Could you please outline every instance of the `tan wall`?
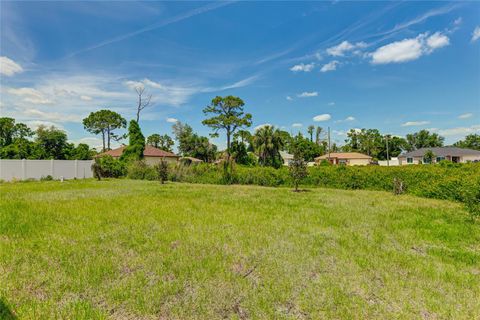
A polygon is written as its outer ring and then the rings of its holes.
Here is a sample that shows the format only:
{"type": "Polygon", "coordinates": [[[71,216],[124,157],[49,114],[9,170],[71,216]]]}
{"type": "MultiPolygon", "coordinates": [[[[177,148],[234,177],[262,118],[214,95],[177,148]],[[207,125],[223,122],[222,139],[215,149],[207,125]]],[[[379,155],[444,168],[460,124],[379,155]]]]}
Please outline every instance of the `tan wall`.
{"type": "Polygon", "coordinates": [[[348,165],[352,166],[359,165],[367,165],[371,162],[370,161],[369,159],[350,159],[348,163],[348,165]]]}
{"type": "Polygon", "coordinates": [[[178,161],[178,158],[170,157],[160,158],[162,157],[148,157],[148,156],[144,158],[145,162],[149,165],[154,165],[160,163],[162,159],[169,163],[174,163],[178,161]]]}
{"type": "Polygon", "coordinates": [[[420,164],[422,164],[423,157],[413,157],[413,163],[407,163],[407,158],[401,157],[399,157],[399,164],[402,165],[420,164]]]}

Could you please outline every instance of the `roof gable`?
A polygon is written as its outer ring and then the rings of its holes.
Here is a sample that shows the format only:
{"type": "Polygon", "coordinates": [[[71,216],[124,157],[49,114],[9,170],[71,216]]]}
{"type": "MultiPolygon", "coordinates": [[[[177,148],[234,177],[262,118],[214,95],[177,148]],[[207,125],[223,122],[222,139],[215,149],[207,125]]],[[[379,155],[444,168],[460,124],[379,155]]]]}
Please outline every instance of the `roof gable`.
{"type": "Polygon", "coordinates": [[[431,148],[422,148],[409,152],[399,155],[399,157],[423,157],[428,150],[432,151],[435,156],[439,156],[443,157],[448,156],[459,156],[476,155],[480,156],[480,151],[471,149],[460,148],[456,147],[433,147],[431,148]]]}
{"type": "MultiPolygon", "coordinates": [[[[149,145],[146,145],[143,153],[144,157],[174,157],[178,158],[180,156],[178,156],[173,153],[159,149],[149,145]]],[[[125,150],[126,146],[121,146],[121,147],[111,150],[105,152],[99,155],[109,155],[113,157],[120,157],[123,153],[124,149],[125,150]]]]}

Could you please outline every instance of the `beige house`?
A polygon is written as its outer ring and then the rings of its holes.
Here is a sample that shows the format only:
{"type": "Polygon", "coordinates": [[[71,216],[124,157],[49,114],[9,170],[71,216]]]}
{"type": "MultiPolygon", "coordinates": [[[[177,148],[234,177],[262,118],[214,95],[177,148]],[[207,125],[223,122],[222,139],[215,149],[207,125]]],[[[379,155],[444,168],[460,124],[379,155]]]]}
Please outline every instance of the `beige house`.
{"type": "Polygon", "coordinates": [[[315,162],[318,164],[325,160],[330,162],[331,164],[338,165],[338,164],[351,166],[360,165],[367,165],[371,163],[372,157],[367,155],[355,152],[334,152],[336,153],[331,153],[320,156],[315,158],[315,162]]]}
{"type": "Polygon", "coordinates": [[[423,156],[430,150],[434,156],[431,163],[436,163],[445,160],[450,161],[455,163],[480,162],[480,151],[471,149],[467,149],[455,147],[434,147],[432,148],[421,148],[398,156],[399,162],[400,165],[421,164],[427,163],[423,156]]]}
{"type": "MultiPolygon", "coordinates": [[[[180,157],[173,153],[156,148],[152,146],[146,145],[144,151],[144,158],[145,162],[149,165],[154,165],[160,162],[162,159],[167,162],[177,162],[180,157]]],[[[98,156],[109,155],[117,159],[122,155],[124,150],[127,146],[123,146],[116,149],[110,150],[103,153],[98,156]]]]}

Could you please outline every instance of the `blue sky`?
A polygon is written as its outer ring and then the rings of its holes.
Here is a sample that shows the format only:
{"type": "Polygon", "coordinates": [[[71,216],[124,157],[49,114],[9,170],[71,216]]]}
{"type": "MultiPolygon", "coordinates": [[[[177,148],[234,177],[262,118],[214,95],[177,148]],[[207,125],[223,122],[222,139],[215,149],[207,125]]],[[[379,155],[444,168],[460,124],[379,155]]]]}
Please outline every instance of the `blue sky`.
{"type": "MultiPolygon", "coordinates": [[[[246,103],[245,110],[253,114],[254,127],[269,123],[292,132],[305,131],[309,124],[331,127],[333,140],[342,143],[349,128],[379,128],[382,132],[400,135],[426,128],[439,133],[450,143],[470,133],[480,133],[480,3],[470,2],[168,2],[9,2],[1,1],[1,116],[11,116],[34,127],[41,123],[53,124],[66,130],[72,141],[99,145],[101,141],[84,130],[80,120],[91,112],[103,108],[111,108],[131,120],[135,112],[135,86],[143,85],[152,96],[152,105],[142,113],[141,126],[146,136],[153,133],[171,133],[171,123],[177,120],[188,123],[201,134],[208,135],[209,129],[200,125],[204,117],[202,110],[215,95],[239,95],[246,103]]],[[[221,137],[213,141],[223,148],[225,144],[221,137]]]]}

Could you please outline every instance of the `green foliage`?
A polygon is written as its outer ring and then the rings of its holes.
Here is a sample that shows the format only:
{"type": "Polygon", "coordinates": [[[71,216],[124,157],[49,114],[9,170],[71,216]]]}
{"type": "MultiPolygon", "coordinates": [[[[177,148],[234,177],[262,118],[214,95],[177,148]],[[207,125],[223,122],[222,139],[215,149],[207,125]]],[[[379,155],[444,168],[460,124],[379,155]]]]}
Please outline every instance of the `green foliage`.
{"type": "Polygon", "coordinates": [[[163,159],[161,161],[154,166],[154,168],[157,172],[158,177],[162,184],[168,179],[169,167],[167,162],[163,159]]]}
{"type": "Polygon", "coordinates": [[[432,150],[427,150],[424,155],[423,158],[423,163],[427,164],[431,164],[435,158],[436,157],[432,150]]]}
{"type": "Polygon", "coordinates": [[[15,123],[15,119],[6,117],[0,117],[0,148],[7,146],[13,143],[17,139],[24,139],[33,136],[32,130],[28,128],[25,124],[21,123],[15,123]]]}
{"type": "Polygon", "coordinates": [[[117,141],[124,136],[117,136],[114,132],[114,130],[122,128],[126,128],[126,120],[119,114],[113,111],[104,109],[96,112],[91,112],[88,117],[83,120],[84,129],[91,133],[96,134],[102,134],[103,152],[107,149],[110,150],[110,143],[112,138],[117,141]]]}
{"type": "Polygon", "coordinates": [[[147,145],[149,145],[160,149],[165,151],[172,152],[172,148],[174,144],[174,142],[172,138],[166,134],[162,135],[158,134],[153,134],[148,137],[147,138],[147,145]]]}
{"type": "Polygon", "coordinates": [[[40,179],[40,181],[52,181],[55,179],[50,175],[46,175],[48,176],[42,176],[40,179]]]}
{"type": "Polygon", "coordinates": [[[235,140],[234,140],[231,145],[231,151],[232,159],[238,164],[246,165],[250,165],[251,158],[249,157],[245,143],[235,140]]]}
{"type": "Polygon", "coordinates": [[[37,145],[36,152],[38,159],[67,159],[69,152],[67,152],[68,145],[67,141],[67,137],[66,133],[62,130],[55,128],[54,126],[48,127],[41,125],[36,131],[36,136],[35,141],[37,145]]]}
{"type": "Polygon", "coordinates": [[[313,161],[315,157],[319,156],[325,153],[327,149],[324,149],[323,145],[319,145],[316,143],[305,137],[299,132],[295,137],[291,139],[288,151],[293,154],[298,151],[303,156],[305,161],[313,161]]]}
{"type": "Polygon", "coordinates": [[[141,160],[137,161],[134,161],[129,163],[127,170],[127,177],[131,179],[142,180],[157,180],[159,179],[159,175],[157,170],[152,166],[148,165],[145,161],[141,160]]]}
{"type": "MultiPolygon", "coordinates": [[[[298,191],[298,187],[304,178],[308,176],[307,165],[307,164],[304,159],[301,149],[297,148],[294,151],[294,156],[293,160],[289,163],[289,167],[290,175],[292,179],[295,190],[296,191],[298,191]]],[[[312,133],[313,135],[313,131],[312,129],[312,133]]]]}
{"type": "Polygon", "coordinates": [[[188,156],[200,159],[206,162],[210,162],[215,160],[217,149],[216,145],[212,144],[207,137],[200,136],[194,133],[192,128],[188,124],[184,124],[178,121],[172,127],[173,132],[176,140],[178,144],[178,149],[180,154],[184,156],[188,156]]]}
{"type": "Polygon", "coordinates": [[[431,133],[427,130],[422,130],[412,134],[406,134],[407,146],[407,150],[410,151],[422,148],[442,147],[444,143],[444,138],[435,133],[431,133]]]}
{"type": "Polygon", "coordinates": [[[126,167],[125,163],[117,159],[116,159],[109,155],[104,155],[95,159],[95,164],[98,164],[97,168],[93,168],[94,173],[97,172],[99,173],[100,177],[106,177],[117,178],[125,176],[126,172],[126,167]]]}
{"type": "Polygon", "coordinates": [[[271,166],[277,168],[281,167],[283,162],[280,155],[279,151],[282,150],[283,142],[280,133],[280,131],[272,126],[267,125],[260,128],[256,131],[253,140],[255,151],[259,157],[259,164],[263,166],[271,166]]]}
{"type": "Polygon", "coordinates": [[[467,148],[476,150],[480,150],[480,134],[469,134],[471,135],[467,135],[464,140],[461,140],[453,144],[456,146],[462,148],[467,148]]]}
{"type": "Polygon", "coordinates": [[[120,159],[127,162],[131,161],[135,161],[143,159],[143,154],[145,147],[145,139],[142,133],[139,125],[137,121],[131,119],[129,126],[129,144],[124,150],[122,155],[120,159]]]}
{"type": "Polygon", "coordinates": [[[212,100],[210,105],[206,107],[203,111],[206,116],[211,116],[211,117],[202,121],[203,124],[212,128],[213,132],[212,136],[218,136],[219,130],[224,130],[227,138],[227,155],[230,156],[230,152],[231,136],[239,129],[243,127],[250,127],[252,122],[251,120],[252,116],[248,113],[244,113],[244,101],[238,97],[232,96],[221,97],[217,96],[212,100]]]}

